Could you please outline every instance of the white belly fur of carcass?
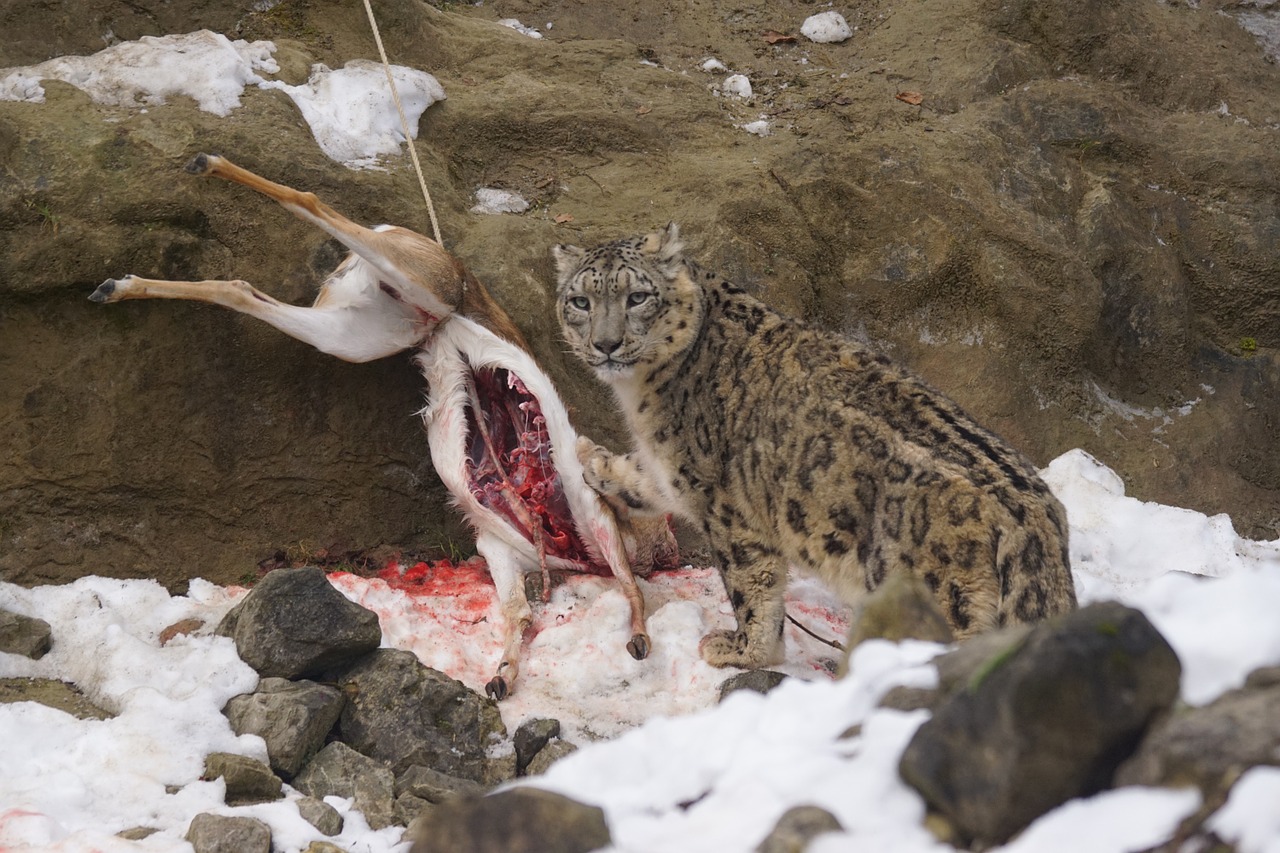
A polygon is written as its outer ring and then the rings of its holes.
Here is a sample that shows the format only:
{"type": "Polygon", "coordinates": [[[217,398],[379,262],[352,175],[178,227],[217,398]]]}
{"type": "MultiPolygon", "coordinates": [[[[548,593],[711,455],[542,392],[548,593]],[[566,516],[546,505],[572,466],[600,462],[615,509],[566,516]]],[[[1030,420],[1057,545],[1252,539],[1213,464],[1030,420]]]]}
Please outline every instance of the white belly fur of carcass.
{"type": "MultiPolygon", "coordinates": [[[[616,571],[623,548],[615,521],[597,494],[586,485],[576,450],[576,435],[564,406],[550,380],[529,354],[462,315],[453,315],[437,329],[416,358],[429,387],[429,402],[422,412],[435,470],[479,536],[486,533],[500,539],[520,558],[522,572],[538,571],[540,564],[534,545],[504,518],[479,502],[472,493],[467,467],[467,383],[469,368],[503,368],[518,377],[538,402],[551,444],[552,460],[558,472],[577,532],[594,559],[616,571]]],[[[554,568],[581,569],[581,565],[547,554],[547,565],[554,568]]]]}

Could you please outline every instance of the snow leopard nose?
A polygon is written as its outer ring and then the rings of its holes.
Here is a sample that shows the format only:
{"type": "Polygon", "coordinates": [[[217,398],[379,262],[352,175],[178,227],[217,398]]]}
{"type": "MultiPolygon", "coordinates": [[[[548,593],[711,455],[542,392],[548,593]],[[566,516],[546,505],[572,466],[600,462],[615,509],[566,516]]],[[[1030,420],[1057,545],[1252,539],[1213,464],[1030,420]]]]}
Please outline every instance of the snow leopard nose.
{"type": "Polygon", "coordinates": [[[620,339],[600,339],[593,343],[594,348],[604,356],[611,356],[618,351],[622,343],[620,339]]]}

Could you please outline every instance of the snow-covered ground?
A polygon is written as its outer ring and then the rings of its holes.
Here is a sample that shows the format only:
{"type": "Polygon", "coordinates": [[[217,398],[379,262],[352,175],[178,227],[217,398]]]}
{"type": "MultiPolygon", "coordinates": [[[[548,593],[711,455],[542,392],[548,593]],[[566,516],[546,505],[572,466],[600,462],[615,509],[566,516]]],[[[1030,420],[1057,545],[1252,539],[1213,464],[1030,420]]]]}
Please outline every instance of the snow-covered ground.
{"type": "MultiPolygon", "coordinates": [[[[875,709],[876,700],[893,684],[931,685],[935,644],[871,642],[857,648],[848,678],[831,680],[832,649],[789,626],[785,670],[794,677],[767,696],[741,692],[716,705],[718,685],[729,673],[706,666],[696,654],[698,637],[732,618],[713,570],[687,567],[642,581],[655,650],[646,661],[633,661],[625,651],[627,606],[612,580],[590,576],[569,577],[536,612],[538,633],[527,645],[520,682],[500,710],[510,731],[528,717],[559,718],[566,737],[587,746],[552,768],[537,784],[604,807],[619,851],[750,851],[790,805],[819,804],[838,816],[846,832],[820,837],[813,851],[948,851],[923,828],[924,803],[896,777],[897,758],[926,714],[875,709]],[[857,724],[860,736],[838,737],[857,724]]],[[[187,596],[171,597],[156,583],[88,577],[64,586],[27,589],[0,583],[0,607],[44,619],[54,627],[54,649],[39,661],[0,653],[0,676],[39,676],[73,681],[115,718],[88,722],[33,703],[0,705],[0,850],[181,850],[189,819],[203,811],[254,815],[271,825],[280,850],[300,850],[320,835],[300,818],[292,800],[235,809],[222,805],[223,782],[199,780],[207,752],[232,751],[266,759],[260,739],[234,735],[219,710],[231,696],[253,689],[257,677],[236,655],[231,641],[208,632],[244,592],[194,580],[187,596]],[[163,628],[191,617],[209,627],[160,645],[163,628]],[[114,834],[141,824],[161,830],[142,842],[125,842],[114,834]]],[[[1228,519],[1126,498],[1115,474],[1079,450],[1051,462],[1044,474],[1069,511],[1075,578],[1084,603],[1115,598],[1144,610],[1184,663],[1182,698],[1199,705],[1240,684],[1254,667],[1280,664],[1280,543],[1241,540],[1228,519]]],[[[465,564],[412,584],[334,574],[336,588],[380,614],[385,645],[412,650],[425,662],[481,690],[499,653],[496,597],[479,567],[465,564]]],[[[1008,845],[1007,851],[1136,851],[1160,842],[1200,803],[1194,792],[1126,788],[1062,806],[1008,845]]],[[[1213,826],[1247,852],[1280,850],[1280,771],[1260,768],[1246,775],[1213,826]]],[[[840,637],[845,614],[818,584],[794,583],[788,611],[822,637],[840,637]]],[[[348,802],[330,798],[348,820],[336,843],[352,851],[406,850],[397,830],[370,831],[348,802]]]]}

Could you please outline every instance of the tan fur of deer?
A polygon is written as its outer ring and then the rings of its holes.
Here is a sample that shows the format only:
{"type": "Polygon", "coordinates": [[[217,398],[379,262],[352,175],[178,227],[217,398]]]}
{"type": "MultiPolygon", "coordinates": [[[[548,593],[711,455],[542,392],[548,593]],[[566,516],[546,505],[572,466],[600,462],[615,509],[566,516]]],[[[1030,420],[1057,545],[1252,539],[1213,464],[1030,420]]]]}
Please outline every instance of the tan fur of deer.
{"type": "Polygon", "coordinates": [[[629,602],[631,638],[626,647],[636,659],[646,657],[651,644],[644,628],[644,603],[631,571],[633,557],[641,569],[675,556],[669,528],[620,521],[599,496],[585,485],[575,447],[577,436],[551,382],[537,364],[519,330],[478,280],[439,244],[408,229],[391,226],[365,228],[340,215],[313,195],[266,180],[220,157],[201,154],[186,168],[190,173],[220,177],[253,188],[342,242],[351,252],[323,285],[312,307],[282,304],[243,281],[164,281],[129,276],[104,282],[90,298],[101,303],[144,298],[186,299],[214,303],[257,318],[295,338],[346,361],[364,362],[412,349],[429,386],[429,404],[423,412],[434,467],[475,530],[477,550],[486,560],[497,589],[503,620],[503,656],[486,692],[500,699],[506,696],[518,675],[520,643],[532,617],[523,582],[525,572],[555,568],[582,568],[545,552],[538,523],[532,536],[524,535],[473,494],[467,451],[467,406],[479,410],[472,370],[496,367],[518,377],[540,406],[551,443],[551,460],[560,477],[578,535],[595,562],[609,567],[629,602]]]}

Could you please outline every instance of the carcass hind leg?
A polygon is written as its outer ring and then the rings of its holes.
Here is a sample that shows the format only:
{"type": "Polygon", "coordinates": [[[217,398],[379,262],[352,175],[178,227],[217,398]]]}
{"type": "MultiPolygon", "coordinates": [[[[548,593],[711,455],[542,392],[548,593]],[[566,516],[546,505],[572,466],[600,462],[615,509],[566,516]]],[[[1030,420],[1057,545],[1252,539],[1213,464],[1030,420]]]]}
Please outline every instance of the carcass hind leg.
{"type": "Polygon", "coordinates": [[[502,633],[503,651],[495,675],[485,686],[486,694],[496,700],[505,699],[511,692],[519,674],[520,656],[524,633],[532,622],[532,613],[526,597],[521,559],[517,553],[498,538],[483,533],[476,539],[477,551],[485,558],[495,585],[502,613],[502,633]]]}

